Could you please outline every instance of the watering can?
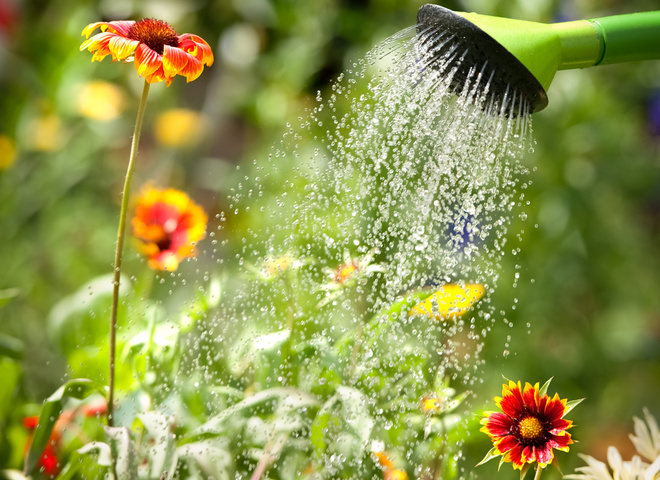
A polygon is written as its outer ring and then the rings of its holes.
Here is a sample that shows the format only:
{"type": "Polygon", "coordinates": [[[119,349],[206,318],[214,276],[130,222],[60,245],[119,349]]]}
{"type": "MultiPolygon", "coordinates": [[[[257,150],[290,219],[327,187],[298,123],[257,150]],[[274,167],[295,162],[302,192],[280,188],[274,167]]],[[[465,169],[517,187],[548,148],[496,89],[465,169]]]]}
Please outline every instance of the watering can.
{"type": "Polygon", "coordinates": [[[437,5],[428,4],[421,7],[418,12],[418,31],[429,45],[438,61],[450,52],[455,52],[457,46],[464,55],[452,79],[453,87],[460,89],[462,84],[474,77],[474,70],[482,68],[484,73],[490,76],[489,96],[500,102],[502,97],[513,92],[522,97],[529,113],[540,111],[547,106],[548,101],[546,92],[558,70],[579,68],[642,60],[660,59],[660,11],[636,13],[560,23],[548,24],[453,11],[437,5]]]}

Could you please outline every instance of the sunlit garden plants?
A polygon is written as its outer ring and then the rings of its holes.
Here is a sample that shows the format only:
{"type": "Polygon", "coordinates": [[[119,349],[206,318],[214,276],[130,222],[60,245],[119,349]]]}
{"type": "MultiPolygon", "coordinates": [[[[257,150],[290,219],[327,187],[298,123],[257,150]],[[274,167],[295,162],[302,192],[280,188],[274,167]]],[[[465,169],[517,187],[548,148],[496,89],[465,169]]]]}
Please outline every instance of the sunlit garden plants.
{"type": "MultiPolygon", "coordinates": [[[[548,396],[549,379],[503,379],[502,392],[485,411],[477,407],[462,367],[476,373],[481,366],[465,350],[480,350],[483,345],[453,335],[477,316],[490,286],[465,281],[415,289],[404,293],[374,313],[371,291],[382,288],[386,267],[378,263],[378,251],[346,250],[340,258],[313,258],[282,250],[236,268],[219,263],[213,272],[194,270],[200,249],[216,245],[214,227],[224,216],[213,218],[186,192],[155,182],[131,186],[150,85],[198,78],[215,60],[210,46],[196,34],[177,35],[166,22],[150,19],[140,21],[98,22],[82,30],[88,38],[80,48],[92,52],[92,60],[112,59],[132,64],[144,82],[123,191],[120,196],[116,250],[111,273],[90,281],[52,306],[48,322],[49,334],[66,361],[69,378],[40,405],[32,405],[20,418],[14,414],[3,428],[9,458],[1,474],[8,478],[245,479],[351,478],[396,480],[413,479],[449,479],[479,475],[481,466],[465,464],[464,449],[488,436],[493,445],[481,463],[496,458],[504,466],[500,476],[544,474],[571,453],[580,430],[567,416],[580,401],[567,401],[561,393],[548,396]],[[140,254],[145,260],[136,268],[121,268],[124,250],[140,254]],[[182,276],[172,273],[191,266],[182,276]]],[[[644,420],[635,418],[632,440],[637,452],[628,462],[614,446],[608,450],[608,465],[583,454],[584,465],[568,477],[578,480],[656,479],[660,471],[660,433],[655,418],[646,410],[644,420]]],[[[10,410],[14,388],[21,380],[21,370],[11,359],[20,357],[20,347],[3,337],[1,345],[4,393],[0,392],[0,412],[10,410]]],[[[11,302],[16,292],[4,290],[0,302],[11,302]]]]}

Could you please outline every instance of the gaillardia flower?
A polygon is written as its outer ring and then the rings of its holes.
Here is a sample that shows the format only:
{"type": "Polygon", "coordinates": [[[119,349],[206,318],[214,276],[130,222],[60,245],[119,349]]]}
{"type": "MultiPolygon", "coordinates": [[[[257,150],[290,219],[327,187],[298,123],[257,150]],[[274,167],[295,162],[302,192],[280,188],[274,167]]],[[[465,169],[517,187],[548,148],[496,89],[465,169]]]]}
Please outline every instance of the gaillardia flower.
{"type": "Polygon", "coordinates": [[[146,188],[137,204],[135,216],[132,221],[134,235],[142,242],[141,250],[149,259],[149,264],[153,269],[175,271],[183,258],[195,256],[196,252],[195,243],[203,238],[207,221],[207,217],[202,208],[193,202],[185,193],[173,189],[161,190],[154,188],[146,188]]]}
{"type": "Polygon", "coordinates": [[[567,431],[572,426],[572,422],[562,417],[582,400],[569,402],[565,399],[560,399],[557,393],[552,399],[546,393],[550,380],[540,390],[538,382],[533,386],[527,382],[523,390],[520,382],[509,381],[503,388],[502,397],[495,397],[497,406],[503,411],[499,412],[485,412],[481,422],[481,431],[489,435],[495,446],[480,464],[497,456],[502,456],[500,463],[512,462],[513,468],[525,471],[531,464],[536,463],[538,468],[543,468],[554,460],[553,450],[568,451],[569,445],[573,443],[571,436],[567,431]]]}
{"type": "Polygon", "coordinates": [[[128,20],[91,23],[81,33],[88,38],[81,46],[80,50],[88,49],[93,54],[92,61],[100,61],[108,55],[112,55],[113,60],[133,62],[139,75],[149,83],[167,82],[168,87],[176,75],[184,76],[189,83],[200,76],[205,65],[212,66],[214,58],[210,46],[200,37],[189,33],[178,35],[170,25],[164,21],[148,18],[137,22],[128,20]],[[89,38],[91,33],[98,28],[102,31],[89,38]]]}

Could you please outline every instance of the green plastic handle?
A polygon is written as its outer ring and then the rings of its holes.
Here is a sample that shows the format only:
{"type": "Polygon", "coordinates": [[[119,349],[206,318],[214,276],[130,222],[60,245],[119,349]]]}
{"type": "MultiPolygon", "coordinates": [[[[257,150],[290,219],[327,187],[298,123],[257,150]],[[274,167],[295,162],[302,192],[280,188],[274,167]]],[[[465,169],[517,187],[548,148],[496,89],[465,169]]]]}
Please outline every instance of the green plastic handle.
{"type": "Polygon", "coordinates": [[[531,72],[545,90],[549,87],[557,71],[632,61],[660,59],[660,11],[652,11],[591,19],[548,24],[495,17],[481,15],[474,13],[458,12],[465,18],[480,28],[503,46],[531,72]]]}
{"type": "Polygon", "coordinates": [[[599,18],[588,20],[596,29],[604,47],[600,59],[595,65],[601,65],[633,61],[660,59],[660,11],[652,11],[650,12],[636,13],[599,18]]]}

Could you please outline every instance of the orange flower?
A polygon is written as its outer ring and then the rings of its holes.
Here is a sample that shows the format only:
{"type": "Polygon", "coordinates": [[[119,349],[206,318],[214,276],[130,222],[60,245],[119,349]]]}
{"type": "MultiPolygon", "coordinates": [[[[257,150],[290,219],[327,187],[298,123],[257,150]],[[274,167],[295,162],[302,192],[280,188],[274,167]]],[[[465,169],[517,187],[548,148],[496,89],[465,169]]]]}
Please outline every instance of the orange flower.
{"type": "Polygon", "coordinates": [[[92,61],[101,60],[111,54],[114,60],[129,62],[133,61],[139,76],[144,77],[148,83],[166,82],[168,87],[176,75],[185,76],[189,83],[200,76],[205,65],[212,66],[214,59],[210,46],[200,37],[189,33],[178,35],[170,25],[164,21],[148,18],[137,22],[124,20],[120,21],[90,23],[81,33],[88,38],[81,46],[80,50],[88,49],[93,54],[92,61]],[[100,27],[101,32],[89,38],[92,32],[100,27]]]}
{"type": "Polygon", "coordinates": [[[195,256],[196,252],[194,244],[203,238],[207,221],[207,217],[202,208],[193,202],[185,193],[173,189],[161,190],[153,188],[147,188],[138,202],[135,215],[132,221],[135,236],[142,241],[142,251],[149,259],[149,264],[153,269],[175,271],[183,258],[195,256]]]}

